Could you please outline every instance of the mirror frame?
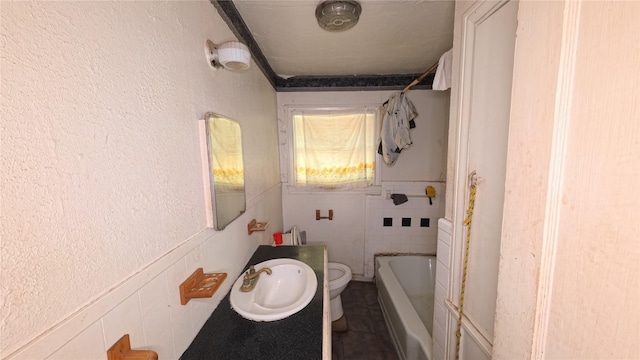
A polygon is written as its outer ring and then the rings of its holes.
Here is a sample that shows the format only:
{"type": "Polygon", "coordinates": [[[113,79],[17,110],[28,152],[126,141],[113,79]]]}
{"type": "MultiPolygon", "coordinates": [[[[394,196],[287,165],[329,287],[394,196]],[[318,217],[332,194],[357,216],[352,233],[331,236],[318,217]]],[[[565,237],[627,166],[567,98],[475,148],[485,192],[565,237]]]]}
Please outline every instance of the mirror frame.
{"type": "Polygon", "coordinates": [[[236,219],[246,212],[246,194],[244,170],[245,165],[244,156],[244,150],[242,142],[242,129],[239,122],[223,115],[211,112],[207,112],[204,117],[205,123],[205,128],[207,151],[209,183],[210,189],[212,210],[213,214],[213,225],[216,230],[223,230],[236,219]],[[220,188],[216,189],[216,182],[214,174],[214,159],[213,155],[215,150],[211,140],[211,122],[217,119],[228,121],[236,124],[238,128],[240,141],[239,145],[242,158],[242,176],[243,180],[242,189],[242,204],[236,207],[240,210],[229,215],[225,215],[225,208],[219,207],[223,205],[220,197],[224,192],[220,188]]]}

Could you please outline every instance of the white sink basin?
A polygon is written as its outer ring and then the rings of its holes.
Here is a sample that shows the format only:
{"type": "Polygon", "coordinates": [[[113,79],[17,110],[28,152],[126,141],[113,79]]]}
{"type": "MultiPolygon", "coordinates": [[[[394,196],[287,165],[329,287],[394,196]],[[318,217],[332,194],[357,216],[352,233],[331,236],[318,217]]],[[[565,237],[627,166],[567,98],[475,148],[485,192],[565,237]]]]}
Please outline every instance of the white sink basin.
{"type": "Polygon", "coordinates": [[[243,282],[244,272],[235,282],[231,290],[230,300],[232,308],[244,318],[256,321],[273,321],[285,318],[296,313],[309,304],[316,292],[317,286],[317,279],[313,269],[303,262],[287,258],[278,258],[254,265],[256,272],[266,267],[272,270],[271,276],[264,272],[261,273],[254,289],[248,292],[242,292],[240,288],[243,282]]]}

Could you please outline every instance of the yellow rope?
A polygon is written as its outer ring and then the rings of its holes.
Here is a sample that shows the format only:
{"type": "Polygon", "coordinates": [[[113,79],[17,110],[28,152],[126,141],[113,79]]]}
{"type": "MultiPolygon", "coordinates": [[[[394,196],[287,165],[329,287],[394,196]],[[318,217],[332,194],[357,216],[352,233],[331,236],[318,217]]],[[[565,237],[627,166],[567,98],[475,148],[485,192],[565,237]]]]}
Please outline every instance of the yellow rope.
{"type": "Polygon", "coordinates": [[[461,329],[463,314],[463,308],[468,264],[469,256],[469,250],[471,234],[471,227],[476,195],[476,184],[472,184],[470,188],[469,197],[469,202],[467,212],[467,217],[463,224],[468,227],[467,230],[465,243],[464,258],[462,278],[458,310],[458,320],[456,334],[456,354],[455,359],[459,360],[460,347],[461,329]]]}

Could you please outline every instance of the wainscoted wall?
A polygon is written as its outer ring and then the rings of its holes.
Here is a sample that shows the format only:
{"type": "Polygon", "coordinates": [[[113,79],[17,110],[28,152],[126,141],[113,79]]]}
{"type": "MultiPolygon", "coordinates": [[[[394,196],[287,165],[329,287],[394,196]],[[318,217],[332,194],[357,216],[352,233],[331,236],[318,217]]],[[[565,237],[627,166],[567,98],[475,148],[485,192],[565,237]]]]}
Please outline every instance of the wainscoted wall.
{"type": "MultiPolygon", "coordinates": [[[[246,213],[220,232],[210,229],[205,230],[170,251],[90,304],[59,323],[51,330],[8,358],[30,360],[34,359],[77,360],[106,359],[106,350],[124,334],[130,334],[132,348],[155,350],[161,359],[175,359],[179,358],[230,288],[257,245],[271,243],[271,232],[256,232],[247,240],[246,224],[253,218],[265,219],[269,213],[277,213],[281,202],[280,186],[278,185],[252,201],[246,213]],[[192,272],[201,267],[207,272],[227,272],[228,276],[212,298],[193,299],[186,305],[181,305],[178,287],[192,272]],[[236,251],[219,253],[230,240],[236,242],[236,251]]],[[[271,219],[276,227],[281,221],[277,216],[271,219]]]]}
{"type": "Polygon", "coordinates": [[[443,216],[445,191],[444,187],[448,121],[449,91],[412,90],[407,94],[419,113],[415,128],[411,130],[413,145],[402,152],[398,160],[392,167],[388,167],[379,159],[381,184],[366,191],[326,192],[303,192],[288,185],[289,154],[287,132],[287,108],[303,105],[334,106],[347,105],[381,105],[391,95],[393,91],[277,93],[280,148],[283,189],[283,218],[285,231],[295,225],[307,232],[307,242],[328,245],[329,261],[343,262],[350,267],[356,278],[360,277],[369,278],[373,276],[373,253],[378,252],[436,252],[436,219],[443,216]],[[391,200],[386,199],[387,190],[400,193],[424,195],[427,184],[433,184],[438,194],[431,207],[426,198],[411,198],[404,205],[394,206],[391,200]],[[334,220],[315,220],[315,211],[319,209],[324,217],[330,208],[334,210],[334,220]],[[393,218],[393,227],[382,227],[384,216],[393,218]],[[423,228],[419,226],[421,218],[430,218],[430,228],[423,228]],[[402,217],[411,218],[411,227],[401,227],[402,217]]]}
{"type": "Polygon", "coordinates": [[[206,38],[218,43],[235,38],[210,2],[3,2],[0,22],[2,42],[1,69],[2,142],[0,184],[2,188],[2,207],[0,292],[3,296],[0,330],[0,359],[100,359],[116,338],[129,331],[133,344],[159,351],[162,360],[179,357],[258,245],[270,242],[272,232],[283,228],[278,162],[276,93],[257,67],[240,72],[210,69],[203,52],[206,38]],[[239,121],[243,131],[248,211],[221,233],[208,229],[197,122],[208,111],[214,111],[239,121]],[[200,265],[207,271],[227,271],[230,278],[213,299],[191,301],[187,306],[177,305],[177,285],[200,265]],[[272,222],[268,232],[247,235],[246,227],[251,218],[272,222]]]}
{"type": "Polygon", "coordinates": [[[374,255],[378,253],[417,253],[436,254],[436,242],[438,230],[438,219],[444,215],[445,193],[444,183],[438,182],[387,182],[383,183],[381,196],[366,196],[366,206],[365,253],[365,277],[372,278],[375,270],[374,255]],[[395,193],[408,195],[408,201],[402,204],[396,205],[386,195],[395,193]],[[436,190],[436,195],[431,204],[425,194],[426,186],[433,186],[436,190]]]}

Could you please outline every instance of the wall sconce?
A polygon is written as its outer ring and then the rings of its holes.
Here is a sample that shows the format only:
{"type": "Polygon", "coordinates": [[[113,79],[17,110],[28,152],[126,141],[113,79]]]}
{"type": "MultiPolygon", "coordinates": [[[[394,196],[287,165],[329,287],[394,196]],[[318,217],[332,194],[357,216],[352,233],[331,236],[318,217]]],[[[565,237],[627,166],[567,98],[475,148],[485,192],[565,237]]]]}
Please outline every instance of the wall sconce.
{"type": "Polygon", "coordinates": [[[232,41],[223,43],[219,45],[215,45],[212,41],[206,39],[205,46],[205,53],[206,59],[209,65],[216,69],[222,67],[229,70],[243,70],[248,69],[250,65],[251,55],[247,46],[239,42],[232,41]]]}

